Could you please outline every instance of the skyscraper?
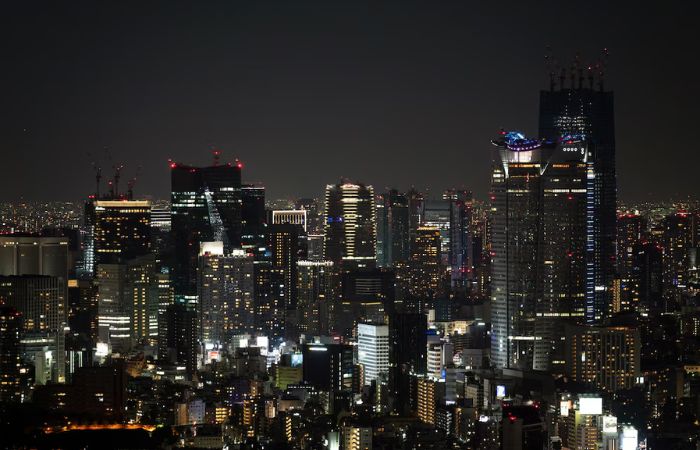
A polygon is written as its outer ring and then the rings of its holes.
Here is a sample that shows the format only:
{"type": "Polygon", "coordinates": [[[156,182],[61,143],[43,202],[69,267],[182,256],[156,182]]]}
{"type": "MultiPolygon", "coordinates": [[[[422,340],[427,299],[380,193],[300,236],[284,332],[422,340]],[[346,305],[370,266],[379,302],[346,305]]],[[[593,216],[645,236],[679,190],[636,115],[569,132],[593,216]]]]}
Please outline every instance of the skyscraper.
{"type": "Polygon", "coordinates": [[[200,247],[198,292],[199,300],[199,339],[201,343],[219,348],[231,337],[236,334],[250,333],[254,331],[254,320],[253,291],[254,281],[253,272],[254,262],[252,256],[241,250],[234,250],[230,253],[225,254],[222,242],[203,243],[200,247]]]}
{"type": "Polygon", "coordinates": [[[615,272],[615,260],[617,189],[616,190],[614,99],[613,92],[604,90],[602,77],[595,88],[592,74],[588,78],[587,84],[582,73],[572,72],[570,87],[565,87],[565,78],[561,76],[559,86],[552,81],[550,90],[540,91],[539,136],[552,141],[561,140],[571,135],[583,135],[589,144],[589,159],[592,163],[594,176],[591,180],[592,188],[592,202],[595,207],[593,213],[592,234],[593,270],[593,285],[587,294],[588,309],[586,316],[588,322],[593,322],[605,316],[607,312],[610,295],[610,289],[615,272]]]}
{"type": "Polygon", "coordinates": [[[41,275],[19,275],[15,276],[0,276],[0,303],[4,303],[21,313],[24,330],[32,332],[50,332],[62,331],[66,318],[65,312],[66,302],[66,294],[65,281],[56,277],[41,275]]]}
{"type": "Polygon", "coordinates": [[[242,211],[241,215],[242,229],[241,244],[244,249],[256,250],[265,244],[266,211],[265,208],[265,187],[260,185],[246,184],[242,186],[242,211]]]}
{"type": "Polygon", "coordinates": [[[150,235],[151,202],[144,200],[95,200],[86,203],[86,221],[91,228],[88,233],[90,237],[86,246],[86,261],[93,261],[95,265],[120,263],[149,253],[151,244],[150,235]]]}
{"type": "MultiPolygon", "coordinates": [[[[297,262],[300,258],[299,235],[302,229],[299,225],[284,224],[269,225],[268,234],[268,248],[271,254],[270,282],[271,308],[269,312],[273,327],[270,331],[270,337],[281,338],[285,336],[286,325],[288,313],[291,319],[295,314],[297,298],[296,294],[297,280],[297,262]]],[[[290,332],[294,332],[295,325],[291,323],[290,332]]]]}
{"type": "Polygon", "coordinates": [[[199,168],[171,162],[171,224],[174,247],[174,259],[172,263],[173,285],[177,301],[193,302],[196,295],[197,278],[196,274],[200,242],[222,241],[226,250],[240,247],[242,227],[241,219],[242,209],[241,174],[242,163],[228,164],[199,168]]]}
{"type": "Polygon", "coordinates": [[[397,262],[404,262],[408,261],[410,255],[409,248],[409,201],[405,194],[399,193],[395,188],[380,196],[377,208],[377,237],[378,265],[388,267],[394,267],[397,262]],[[381,254],[381,261],[378,260],[381,254]]]}
{"type": "Polygon", "coordinates": [[[389,320],[390,334],[390,376],[389,381],[391,394],[394,398],[394,409],[401,414],[407,414],[411,406],[410,379],[413,374],[425,374],[427,363],[427,318],[425,314],[419,313],[396,313],[391,315],[389,320]]]}
{"type": "Polygon", "coordinates": [[[696,219],[695,215],[684,212],[679,212],[665,217],[662,224],[663,228],[662,244],[663,248],[663,292],[667,310],[672,311],[678,305],[681,291],[686,288],[688,283],[690,248],[695,246],[695,236],[693,223],[696,219]]]}
{"type": "Polygon", "coordinates": [[[67,282],[69,270],[69,239],[64,237],[53,237],[25,236],[18,235],[14,236],[0,236],[0,275],[47,275],[61,278],[67,282]]]}
{"type": "Polygon", "coordinates": [[[314,261],[302,260],[297,262],[297,314],[299,326],[299,333],[310,335],[328,335],[332,329],[334,313],[337,301],[338,291],[338,276],[331,261],[314,261]]]}
{"type": "Polygon", "coordinates": [[[22,319],[21,315],[15,308],[5,305],[0,300],[0,402],[20,402],[22,398],[21,394],[20,381],[21,358],[20,357],[20,334],[22,330],[22,319]]]}
{"type": "Polygon", "coordinates": [[[542,139],[528,139],[518,132],[509,132],[494,142],[498,149],[494,162],[491,197],[492,267],[491,293],[492,311],[492,360],[497,367],[517,367],[544,370],[549,368],[557,321],[581,322],[596,311],[588,301],[594,287],[592,270],[596,255],[593,249],[594,234],[591,229],[594,214],[593,191],[590,181],[594,176],[586,142],[579,137],[570,137],[558,143],[542,139]]]}
{"type": "Polygon", "coordinates": [[[342,182],[335,185],[326,186],[325,231],[326,237],[325,241],[324,258],[344,267],[373,267],[376,262],[376,220],[374,202],[374,192],[373,187],[358,183],[342,182]]]}
{"type": "Polygon", "coordinates": [[[195,371],[197,367],[197,315],[195,310],[187,305],[180,303],[175,303],[167,307],[166,314],[166,337],[160,342],[164,347],[163,355],[166,356],[165,361],[174,364],[184,366],[188,375],[191,376],[195,371]]]}
{"type": "Polygon", "coordinates": [[[363,368],[363,373],[364,377],[363,384],[368,385],[379,378],[382,375],[388,375],[389,367],[389,329],[388,325],[367,323],[358,323],[357,328],[358,358],[358,362],[363,368]]]}
{"type": "Polygon", "coordinates": [[[473,199],[471,191],[451,189],[443,192],[443,199],[450,202],[450,249],[449,258],[451,285],[456,288],[466,288],[468,283],[473,277],[473,268],[474,264],[472,234],[471,224],[472,220],[473,199]]]}
{"type": "Polygon", "coordinates": [[[622,389],[631,389],[640,375],[641,361],[641,347],[639,330],[635,328],[623,327],[572,326],[566,328],[566,341],[567,345],[566,360],[567,373],[576,381],[593,384],[597,389],[611,392],[615,392],[622,389]]]}
{"type": "Polygon", "coordinates": [[[414,244],[409,266],[410,271],[408,286],[408,292],[410,297],[414,299],[425,300],[434,299],[442,293],[442,260],[440,255],[441,249],[441,234],[439,228],[428,226],[421,226],[416,231],[414,244]]]}

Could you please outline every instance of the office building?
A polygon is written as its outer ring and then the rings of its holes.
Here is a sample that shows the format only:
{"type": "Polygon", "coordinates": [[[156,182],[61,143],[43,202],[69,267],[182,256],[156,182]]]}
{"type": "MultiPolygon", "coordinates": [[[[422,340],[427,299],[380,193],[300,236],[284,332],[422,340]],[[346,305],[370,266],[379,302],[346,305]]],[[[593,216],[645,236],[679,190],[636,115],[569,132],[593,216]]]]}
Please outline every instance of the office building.
{"type": "Polygon", "coordinates": [[[595,209],[592,181],[596,178],[589,155],[587,142],[579,136],[570,136],[558,143],[542,139],[529,139],[517,132],[503,132],[500,139],[493,141],[497,148],[492,176],[491,211],[491,255],[492,359],[497,367],[514,367],[548,370],[552,361],[555,337],[563,322],[586,322],[599,317],[595,301],[595,233],[593,229],[595,209]]]}
{"type": "Polygon", "coordinates": [[[307,232],[307,211],[302,209],[303,210],[275,210],[271,211],[272,225],[287,224],[295,225],[301,228],[303,232],[307,232]]]}
{"type": "Polygon", "coordinates": [[[202,344],[220,348],[231,337],[238,334],[250,333],[254,332],[254,263],[253,256],[242,250],[233,250],[230,254],[225,253],[222,242],[212,242],[200,244],[198,296],[199,326],[199,339],[202,344]]]}
{"type": "Polygon", "coordinates": [[[399,262],[407,262],[410,256],[409,227],[409,202],[406,195],[392,189],[380,196],[377,205],[377,258],[379,267],[393,267],[399,262]]]}
{"type": "Polygon", "coordinates": [[[394,311],[396,296],[396,275],[394,271],[389,269],[358,269],[342,273],[341,284],[342,288],[334,325],[337,332],[346,336],[351,336],[358,322],[366,321],[376,323],[385,323],[387,315],[394,311]]]}
{"type": "Polygon", "coordinates": [[[293,319],[296,315],[297,299],[297,262],[305,257],[305,253],[300,246],[300,226],[289,224],[276,224],[268,227],[268,248],[270,252],[270,298],[271,308],[268,312],[272,326],[270,338],[283,338],[287,329],[287,320],[289,316],[289,328],[290,336],[294,337],[296,326],[293,319]]]}
{"type": "Polygon", "coordinates": [[[342,182],[335,185],[326,186],[325,209],[325,237],[324,258],[342,267],[373,267],[376,262],[376,224],[374,194],[372,186],[347,182],[342,182]]]}
{"type": "Polygon", "coordinates": [[[388,375],[389,367],[389,329],[388,325],[381,324],[359,323],[357,328],[358,362],[362,367],[363,379],[363,385],[369,385],[383,375],[388,375]]]}
{"type": "Polygon", "coordinates": [[[164,347],[163,354],[164,358],[158,362],[185,367],[186,374],[191,377],[195,373],[197,366],[197,315],[196,310],[182,303],[175,303],[167,307],[166,314],[166,334],[165,339],[160,342],[164,347]]]}
{"type": "Polygon", "coordinates": [[[409,265],[410,271],[408,286],[408,292],[411,297],[422,301],[435,299],[444,292],[443,285],[441,249],[441,233],[438,228],[431,226],[420,226],[415,233],[415,239],[409,265]]]}
{"type": "Polygon", "coordinates": [[[0,301],[18,311],[22,316],[24,330],[30,332],[45,332],[62,330],[66,319],[66,291],[65,280],[53,276],[35,275],[20,275],[16,276],[0,276],[0,301]]]}
{"type": "Polygon", "coordinates": [[[151,248],[151,202],[144,200],[93,200],[86,203],[85,217],[88,230],[88,237],[85,246],[85,260],[89,265],[87,269],[89,273],[94,273],[94,265],[105,264],[117,264],[149,253],[151,248]]]}
{"type": "Polygon", "coordinates": [[[241,190],[242,194],[241,223],[242,234],[241,239],[241,248],[251,251],[255,254],[260,247],[264,247],[265,243],[265,234],[267,222],[265,206],[265,187],[261,185],[247,184],[243,184],[241,190]]]}
{"type": "Polygon", "coordinates": [[[305,344],[303,348],[303,380],[318,390],[326,392],[330,392],[351,391],[353,384],[353,350],[351,346],[342,344],[305,344]]]}
{"type": "Polygon", "coordinates": [[[616,212],[617,204],[614,105],[613,92],[604,89],[602,77],[599,78],[599,85],[595,87],[592,73],[586,81],[582,72],[577,73],[573,71],[569,87],[565,86],[565,77],[561,78],[557,86],[553,77],[549,90],[540,91],[539,136],[550,141],[566,141],[569,136],[584,136],[589,146],[589,161],[592,165],[590,176],[591,215],[592,221],[589,232],[593,267],[589,275],[594,285],[588,289],[586,319],[589,323],[597,321],[606,316],[610,297],[610,289],[615,272],[616,212]]]}
{"type": "Polygon", "coordinates": [[[195,303],[197,287],[197,268],[200,242],[223,241],[225,249],[239,248],[241,244],[242,222],[242,202],[241,175],[242,163],[217,165],[206,167],[195,167],[173,162],[171,166],[171,224],[174,249],[171,274],[175,296],[178,301],[195,303]]]}
{"type": "Polygon", "coordinates": [[[67,282],[70,262],[69,243],[68,237],[52,237],[13,235],[11,236],[0,236],[0,275],[44,275],[60,278],[67,282]]]}
{"type": "Polygon", "coordinates": [[[332,330],[332,325],[335,321],[334,317],[337,304],[339,278],[332,261],[313,261],[303,260],[297,262],[297,306],[298,328],[299,333],[312,336],[319,335],[329,335],[332,330]]]}

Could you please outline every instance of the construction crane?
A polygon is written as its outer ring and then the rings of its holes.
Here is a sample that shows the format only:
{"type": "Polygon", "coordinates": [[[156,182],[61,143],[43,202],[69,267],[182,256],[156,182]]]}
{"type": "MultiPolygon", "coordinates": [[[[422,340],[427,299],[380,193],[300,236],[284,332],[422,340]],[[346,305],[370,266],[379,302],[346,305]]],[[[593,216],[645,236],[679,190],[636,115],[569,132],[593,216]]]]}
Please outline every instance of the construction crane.
{"type": "Polygon", "coordinates": [[[212,153],[213,159],[213,166],[217,166],[220,164],[220,160],[222,152],[222,151],[212,144],[210,147],[212,153]]]}
{"type": "Polygon", "coordinates": [[[95,179],[96,185],[95,194],[95,198],[98,199],[100,198],[100,183],[102,176],[102,169],[94,162],[92,162],[92,166],[94,171],[95,171],[95,179]]]}
{"type": "Polygon", "coordinates": [[[204,193],[209,215],[209,219],[213,234],[214,241],[222,241],[226,248],[228,244],[228,237],[224,230],[224,226],[211,192],[208,187],[205,187],[204,193]]]}
{"type": "Polygon", "coordinates": [[[114,166],[115,171],[114,180],[114,196],[116,199],[119,195],[119,182],[121,175],[121,170],[122,170],[124,166],[122,165],[117,165],[119,166],[114,166]]]}
{"type": "Polygon", "coordinates": [[[133,189],[140,172],[142,166],[138,166],[135,175],[128,181],[128,185],[127,198],[130,200],[134,199],[133,198],[133,189]]]}

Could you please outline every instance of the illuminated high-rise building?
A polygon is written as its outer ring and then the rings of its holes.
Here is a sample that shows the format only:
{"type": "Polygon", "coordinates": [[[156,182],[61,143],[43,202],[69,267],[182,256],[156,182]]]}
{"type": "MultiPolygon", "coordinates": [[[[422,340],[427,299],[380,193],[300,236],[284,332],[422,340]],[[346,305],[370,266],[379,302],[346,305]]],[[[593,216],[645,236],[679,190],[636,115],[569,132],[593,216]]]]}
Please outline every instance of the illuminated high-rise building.
{"type": "Polygon", "coordinates": [[[697,216],[686,212],[679,212],[665,217],[662,224],[663,228],[662,242],[663,252],[663,292],[667,310],[672,311],[679,303],[680,293],[688,286],[690,249],[695,246],[696,239],[694,225],[697,216]]]}
{"type": "Polygon", "coordinates": [[[314,261],[302,260],[297,262],[297,305],[298,329],[299,333],[313,336],[318,335],[329,335],[332,330],[339,286],[338,275],[331,261],[314,261]]]}
{"type": "Polygon", "coordinates": [[[424,300],[435,299],[442,291],[442,274],[441,243],[441,233],[438,228],[429,226],[421,226],[416,231],[409,267],[408,293],[412,298],[424,300]]]}
{"type": "Polygon", "coordinates": [[[363,380],[363,385],[369,385],[383,375],[388,375],[389,367],[389,329],[388,325],[367,323],[358,323],[357,328],[358,362],[362,366],[363,380]]]}
{"type": "Polygon", "coordinates": [[[417,377],[417,410],[416,412],[418,419],[425,423],[432,425],[436,425],[436,409],[439,401],[442,396],[440,391],[444,391],[444,383],[440,383],[436,380],[422,377],[417,377]]]}
{"type": "Polygon", "coordinates": [[[241,187],[242,197],[241,220],[242,225],[241,246],[246,249],[252,250],[255,254],[257,250],[265,245],[266,214],[265,205],[265,187],[260,185],[246,184],[241,187]]]}
{"type": "Polygon", "coordinates": [[[456,288],[466,288],[473,278],[474,260],[472,230],[473,196],[470,191],[454,189],[443,192],[443,199],[449,202],[450,206],[450,243],[449,262],[451,285],[456,288]]]}
{"type": "Polygon", "coordinates": [[[0,300],[0,402],[4,403],[15,402],[20,402],[22,399],[20,371],[21,367],[20,334],[22,331],[22,316],[15,308],[5,305],[0,300]]]}
{"type": "Polygon", "coordinates": [[[566,330],[566,371],[572,380],[593,385],[598,389],[610,392],[626,389],[631,389],[640,375],[641,361],[641,346],[639,330],[635,328],[611,326],[606,327],[588,326],[568,326],[566,330]]]}
{"type": "Polygon", "coordinates": [[[314,198],[303,198],[297,200],[294,205],[296,210],[305,210],[307,214],[307,230],[309,234],[320,234],[324,232],[323,213],[319,206],[319,202],[314,198]]]}
{"type": "Polygon", "coordinates": [[[86,203],[86,224],[89,228],[88,233],[89,238],[85,248],[86,253],[85,260],[90,263],[92,270],[87,269],[89,273],[94,273],[94,266],[101,264],[117,264],[149,253],[151,248],[151,202],[146,200],[132,200],[120,199],[118,200],[94,200],[86,203]]]}
{"type": "MultiPolygon", "coordinates": [[[[451,246],[452,202],[448,199],[426,199],[423,203],[423,208],[421,222],[421,227],[430,227],[438,230],[440,234],[440,262],[443,267],[450,267],[451,246]]],[[[414,254],[415,250],[414,248],[411,254],[414,254]]]]}
{"type": "Polygon", "coordinates": [[[295,225],[305,232],[307,231],[307,211],[302,209],[303,210],[275,210],[271,211],[272,223],[273,225],[288,224],[295,225]]]}
{"type": "Polygon", "coordinates": [[[172,162],[171,167],[171,222],[174,250],[172,265],[172,278],[176,301],[182,302],[195,303],[197,284],[197,268],[200,242],[222,241],[225,249],[239,248],[241,244],[242,222],[242,202],[241,175],[242,163],[217,165],[206,167],[194,167],[172,162]]]}
{"type": "Polygon", "coordinates": [[[374,191],[372,186],[347,182],[342,182],[335,185],[326,186],[325,211],[325,239],[324,258],[344,267],[373,267],[376,262],[376,219],[375,212],[374,191]]]}
{"type": "Polygon", "coordinates": [[[624,214],[617,217],[617,241],[616,245],[617,251],[616,261],[617,269],[616,276],[613,283],[612,296],[612,302],[610,306],[610,312],[615,313],[627,311],[638,311],[640,307],[640,275],[641,266],[636,265],[638,261],[637,254],[645,244],[646,224],[643,217],[635,214],[624,214]]]}
{"type": "Polygon", "coordinates": [[[213,242],[200,244],[198,296],[199,300],[199,339],[202,344],[209,345],[219,348],[234,335],[254,332],[254,263],[253,256],[242,250],[234,250],[230,253],[225,253],[222,242],[213,242]]]}
{"type": "Polygon", "coordinates": [[[11,276],[0,276],[0,302],[12,307],[22,315],[23,329],[27,332],[51,332],[62,331],[66,318],[66,294],[65,281],[60,278],[43,275],[16,275],[11,276]]]}
{"type": "Polygon", "coordinates": [[[392,188],[387,193],[380,196],[377,205],[377,251],[378,265],[384,267],[393,267],[399,262],[407,262],[410,256],[409,229],[409,204],[407,196],[392,188]]]}
{"type": "Polygon", "coordinates": [[[589,160],[592,164],[591,193],[593,203],[591,230],[591,248],[593,268],[589,275],[593,277],[593,284],[587,292],[587,304],[586,318],[588,322],[597,321],[606,315],[610,298],[610,289],[615,272],[615,259],[617,191],[616,186],[614,100],[613,92],[604,90],[602,77],[598,79],[598,85],[594,86],[594,77],[589,68],[589,74],[572,71],[571,86],[565,86],[565,78],[561,77],[558,86],[552,76],[550,89],[540,91],[539,137],[553,141],[564,140],[568,136],[575,135],[584,136],[589,145],[589,160]]]}
{"type": "Polygon", "coordinates": [[[491,252],[492,257],[491,272],[492,345],[491,352],[492,361],[496,367],[531,366],[534,351],[536,306],[538,294],[541,290],[537,270],[538,266],[539,242],[541,174],[543,170],[542,144],[535,140],[525,140],[524,136],[510,133],[504,136],[504,140],[496,152],[491,180],[491,212],[490,216],[492,229],[491,252]],[[519,139],[523,143],[516,148],[519,139]]]}
{"type": "Polygon", "coordinates": [[[99,264],[97,268],[96,276],[98,307],[98,339],[101,343],[110,344],[113,352],[122,352],[131,348],[131,306],[127,301],[127,267],[123,264],[99,264]]]}
{"type": "MultiPolygon", "coordinates": [[[[271,327],[269,337],[280,338],[285,336],[287,318],[295,316],[297,300],[296,292],[297,284],[297,261],[305,256],[300,248],[300,238],[301,226],[288,224],[276,224],[268,227],[268,248],[271,254],[270,283],[271,309],[269,313],[271,327]]],[[[290,320],[290,332],[294,332],[294,321],[290,320]]]]}
{"type": "Polygon", "coordinates": [[[128,261],[126,265],[126,286],[124,294],[126,306],[130,307],[131,337],[135,342],[144,342],[155,343],[158,327],[159,303],[157,268],[155,255],[150,254],[128,261]]]}
{"type": "Polygon", "coordinates": [[[616,244],[617,254],[616,258],[617,270],[617,274],[623,278],[631,274],[633,270],[635,249],[642,241],[646,233],[646,223],[645,218],[637,214],[628,214],[618,215],[617,222],[617,233],[616,244]]]}
{"type": "Polygon", "coordinates": [[[594,288],[594,233],[591,227],[594,210],[592,180],[594,176],[586,142],[579,137],[570,136],[558,143],[546,140],[528,139],[518,132],[509,132],[493,143],[498,147],[492,175],[491,208],[491,294],[492,316],[492,360],[497,367],[515,367],[548,370],[553,356],[553,343],[560,321],[584,322],[597,311],[590,295],[594,288]]]}

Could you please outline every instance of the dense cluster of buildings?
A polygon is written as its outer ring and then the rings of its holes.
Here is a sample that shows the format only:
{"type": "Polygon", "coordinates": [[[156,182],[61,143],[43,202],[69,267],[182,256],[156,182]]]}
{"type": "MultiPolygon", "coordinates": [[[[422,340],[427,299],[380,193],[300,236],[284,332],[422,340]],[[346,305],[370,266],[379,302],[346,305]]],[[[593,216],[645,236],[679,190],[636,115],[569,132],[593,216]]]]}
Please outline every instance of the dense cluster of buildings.
{"type": "Polygon", "coordinates": [[[399,448],[540,449],[619,449],[694,448],[700,444],[700,303],[698,293],[700,210],[673,205],[661,214],[649,208],[618,207],[616,192],[613,93],[581,76],[541,92],[539,137],[530,138],[518,131],[502,131],[493,141],[490,199],[479,203],[468,190],[450,189],[437,196],[415,190],[376,192],[373,186],[344,179],[326,186],[323,199],[300,199],[285,206],[266,200],[264,186],[243,182],[243,165],[237,161],[201,167],[171,162],[171,202],[136,199],[112,187],[107,194],[94,193],[85,203],[80,225],[48,221],[26,233],[5,225],[0,236],[0,398],[5,412],[31,406],[40,419],[39,432],[13,440],[40,444],[46,435],[76,430],[76,423],[125,432],[167,429],[157,445],[212,448],[387,449],[399,448]]]}

